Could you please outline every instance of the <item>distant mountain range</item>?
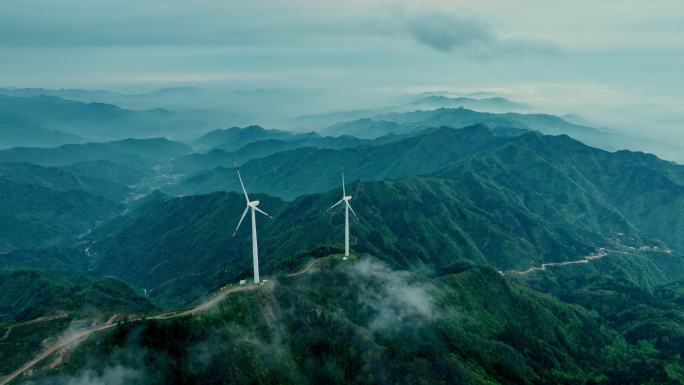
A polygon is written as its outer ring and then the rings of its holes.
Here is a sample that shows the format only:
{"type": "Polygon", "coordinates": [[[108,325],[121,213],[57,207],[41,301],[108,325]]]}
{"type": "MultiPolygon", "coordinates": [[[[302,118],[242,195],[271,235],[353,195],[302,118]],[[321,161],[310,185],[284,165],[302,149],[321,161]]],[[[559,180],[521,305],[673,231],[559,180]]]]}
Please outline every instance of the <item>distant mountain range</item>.
{"type": "MultiPolygon", "coordinates": [[[[202,130],[258,123],[265,124],[276,124],[297,115],[299,111],[311,111],[311,104],[322,104],[316,102],[317,92],[311,90],[293,89],[271,89],[241,90],[214,88],[180,87],[169,87],[151,91],[131,94],[104,90],[28,88],[0,88],[0,95],[12,97],[29,98],[41,96],[55,97],[81,103],[95,103],[113,105],[129,110],[142,111],[160,109],[174,111],[179,115],[188,117],[192,120],[209,121],[216,124],[202,130]]],[[[187,138],[199,135],[199,131],[191,131],[187,138]]]]}
{"type": "Polygon", "coordinates": [[[533,130],[552,135],[566,134],[589,145],[612,151],[627,149],[659,153],[666,157],[680,162],[684,161],[680,154],[682,149],[674,145],[650,138],[627,135],[614,130],[596,129],[590,122],[578,115],[566,115],[559,117],[554,115],[511,112],[483,112],[461,107],[440,108],[417,110],[413,108],[399,111],[385,110],[363,110],[353,114],[339,113],[324,115],[320,121],[311,116],[311,121],[316,123],[309,126],[303,123],[302,127],[313,127],[323,135],[350,135],[362,138],[373,138],[390,134],[409,135],[429,127],[446,126],[456,128],[477,124],[483,124],[494,130],[507,130],[509,133],[497,132],[497,134],[515,135],[517,131],[533,130]]]}
{"type": "Polygon", "coordinates": [[[420,98],[409,104],[418,110],[448,108],[457,108],[459,107],[488,112],[501,112],[524,111],[531,107],[526,104],[513,102],[505,98],[501,97],[471,98],[473,97],[451,97],[440,95],[433,95],[420,98]]]}
{"type": "MultiPolygon", "coordinates": [[[[674,144],[647,138],[624,135],[612,130],[597,129],[587,120],[577,114],[568,114],[561,117],[541,114],[522,114],[530,110],[527,105],[487,94],[452,97],[436,93],[427,93],[411,97],[392,107],[338,112],[300,117],[288,123],[284,117],[288,114],[287,109],[253,112],[254,106],[244,106],[245,98],[263,98],[263,104],[272,97],[283,98],[283,94],[264,92],[212,92],[190,87],[179,87],[159,90],[143,94],[127,95],[101,90],[0,89],[0,149],[19,146],[32,147],[52,147],[65,144],[163,136],[189,142],[204,133],[244,122],[253,122],[258,119],[291,128],[290,134],[306,134],[314,130],[325,136],[348,135],[363,139],[370,139],[389,134],[410,135],[425,128],[445,125],[455,128],[476,124],[488,124],[492,129],[499,128],[539,131],[546,134],[566,134],[591,145],[612,151],[627,149],[654,152],[673,160],[683,161],[681,148],[674,144]],[[203,107],[200,101],[204,101],[219,109],[203,107]]],[[[244,140],[224,140],[222,150],[233,153],[252,139],[244,140]]],[[[219,148],[209,144],[212,135],[207,135],[208,143],[197,142],[195,147],[203,152],[219,148]]],[[[282,139],[275,129],[261,139],[282,139]]]]}
{"type": "Polygon", "coordinates": [[[194,153],[173,159],[170,164],[169,172],[180,174],[192,174],[220,167],[232,167],[235,162],[241,164],[250,160],[265,157],[277,153],[304,147],[337,149],[352,148],[368,142],[351,136],[332,137],[308,136],[304,139],[287,138],[287,140],[279,139],[268,139],[249,142],[235,151],[229,152],[217,148],[205,153],[194,153]]]}
{"type": "Polygon", "coordinates": [[[259,126],[251,126],[243,128],[236,127],[228,129],[211,131],[191,143],[194,147],[200,151],[173,159],[169,168],[169,172],[182,174],[193,173],[218,167],[232,167],[234,162],[241,163],[254,159],[271,155],[278,152],[290,150],[302,147],[327,148],[338,149],[355,147],[370,142],[351,136],[323,137],[315,133],[293,133],[288,131],[265,129],[259,126]]]}
{"type": "Polygon", "coordinates": [[[203,92],[197,87],[169,87],[142,93],[128,94],[106,90],[74,89],[19,88],[0,88],[0,95],[13,97],[30,98],[47,96],[85,103],[99,103],[116,105],[126,109],[139,110],[146,110],[158,108],[186,110],[196,109],[196,103],[189,103],[203,92]],[[186,103],[182,104],[184,98],[186,103]]]}
{"type": "Polygon", "coordinates": [[[32,146],[55,145],[67,142],[73,143],[82,142],[82,138],[93,141],[99,141],[129,138],[146,138],[160,136],[183,138],[189,138],[221,125],[222,116],[208,111],[190,111],[180,112],[162,109],[138,110],[124,109],[112,104],[98,103],[87,103],[50,96],[15,97],[0,95],[0,124],[12,129],[1,136],[0,147],[10,147],[18,144],[32,146]],[[38,135],[34,142],[29,135],[18,141],[17,136],[33,133],[38,135]]]}
{"type": "Polygon", "coordinates": [[[293,128],[301,128],[318,130],[340,122],[370,118],[391,113],[399,113],[412,112],[418,110],[431,110],[447,108],[465,108],[483,112],[520,112],[528,110],[530,106],[526,104],[514,102],[502,97],[495,96],[475,97],[468,96],[452,97],[439,94],[432,94],[428,93],[410,97],[405,101],[395,106],[375,109],[368,109],[332,112],[296,117],[292,122],[293,128]]]}
{"type": "Polygon", "coordinates": [[[238,127],[234,127],[226,129],[220,129],[214,130],[203,135],[191,142],[191,145],[199,150],[204,150],[219,149],[225,151],[235,151],[247,144],[258,141],[270,139],[285,140],[295,140],[319,136],[313,132],[300,134],[282,130],[272,129],[268,129],[258,126],[248,126],[243,128],[238,127]]]}
{"type": "Polygon", "coordinates": [[[26,121],[11,114],[5,114],[0,111],[0,149],[14,147],[26,146],[41,147],[53,147],[65,144],[74,143],[80,143],[86,140],[76,135],[68,134],[64,132],[56,130],[44,128],[26,121]]]}
{"type": "Polygon", "coordinates": [[[391,113],[353,121],[338,123],[323,130],[324,133],[331,133],[355,135],[360,137],[371,138],[389,134],[410,134],[429,127],[447,126],[457,128],[478,124],[486,125],[492,129],[508,129],[513,134],[528,130],[535,130],[545,134],[557,135],[564,134],[574,137],[579,140],[595,138],[601,135],[599,131],[593,128],[573,124],[553,115],[508,113],[484,113],[462,108],[441,108],[433,110],[421,110],[403,113],[391,113]]]}
{"type": "Polygon", "coordinates": [[[182,143],[160,138],[151,139],[127,139],[119,141],[100,143],[70,144],[52,148],[40,148],[20,147],[0,151],[0,162],[27,162],[45,166],[64,166],[76,163],[98,161],[113,161],[121,164],[139,167],[150,167],[168,159],[186,154],[192,151],[190,147],[182,143]]]}

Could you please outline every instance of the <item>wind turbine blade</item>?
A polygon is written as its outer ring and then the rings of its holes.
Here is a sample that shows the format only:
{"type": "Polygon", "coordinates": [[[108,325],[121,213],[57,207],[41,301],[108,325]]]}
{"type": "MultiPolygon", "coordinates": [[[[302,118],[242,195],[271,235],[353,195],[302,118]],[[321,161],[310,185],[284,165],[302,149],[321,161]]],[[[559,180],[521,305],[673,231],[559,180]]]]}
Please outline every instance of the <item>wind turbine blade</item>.
{"type": "Polygon", "coordinates": [[[273,219],[272,216],[271,216],[257,207],[255,207],[255,210],[263,214],[272,219],[273,219]]]}
{"type": "Polygon", "coordinates": [[[247,206],[244,211],[237,226],[233,235],[233,237],[235,236],[238,230],[246,215],[249,209],[249,206],[247,206]]]}
{"type": "Polygon", "coordinates": [[[341,199],[336,203],[330,207],[327,211],[329,211],[344,201],[344,197],[343,199],[341,199]]]}
{"type": "Polygon", "coordinates": [[[245,188],[244,184],[241,178],[240,171],[239,173],[239,168],[236,167],[236,169],[240,182],[245,198],[247,203],[249,203],[249,200],[248,195],[245,188]]]}
{"type": "Polygon", "coordinates": [[[352,213],[356,218],[358,221],[359,219],[357,215],[354,211],[350,204],[347,202],[346,201],[347,206],[352,213]]]}
{"type": "Polygon", "coordinates": [[[342,183],[343,193],[343,197],[347,196],[346,195],[345,185],[344,170],[342,170],[342,183]]]}

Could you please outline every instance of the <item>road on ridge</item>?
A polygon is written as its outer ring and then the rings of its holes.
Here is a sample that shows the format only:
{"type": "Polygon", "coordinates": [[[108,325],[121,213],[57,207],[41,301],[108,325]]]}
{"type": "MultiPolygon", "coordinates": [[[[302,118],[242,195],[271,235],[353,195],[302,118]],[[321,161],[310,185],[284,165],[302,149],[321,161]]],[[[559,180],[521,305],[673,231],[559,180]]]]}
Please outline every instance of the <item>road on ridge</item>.
{"type": "MultiPolygon", "coordinates": [[[[81,341],[93,334],[116,326],[117,323],[112,318],[105,323],[77,331],[70,335],[60,339],[52,346],[43,351],[35,357],[7,376],[0,379],[0,385],[6,385],[22,374],[31,369],[37,364],[51,355],[63,349],[81,341]]],[[[163,313],[158,315],[140,318],[132,321],[156,319],[168,319],[181,317],[205,311],[211,309],[219,303],[229,294],[234,292],[255,289],[260,286],[241,286],[231,287],[224,289],[192,308],[178,312],[170,313],[163,313]]],[[[44,321],[48,318],[44,318],[39,321],[44,321]]],[[[34,320],[30,322],[37,322],[40,320],[34,320]]]]}
{"type": "Polygon", "coordinates": [[[0,341],[7,339],[11,333],[14,328],[40,322],[45,321],[53,320],[67,317],[67,313],[61,311],[51,316],[45,316],[37,318],[33,320],[15,324],[8,326],[4,335],[0,339],[0,341]]]}
{"type": "MultiPolygon", "coordinates": [[[[83,340],[93,334],[113,327],[117,324],[113,317],[105,323],[77,331],[70,335],[60,339],[52,346],[43,351],[35,357],[7,376],[0,379],[0,385],[6,385],[27,371],[31,369],[37,364],[51,355],[59,351],[83,340]]],[[[189,309],[164,313],[131,320],[136,321],[158,319],[168,319],[177,318],[206,311],[214,307],[222,301],[228,294],[240,291],[252,290],[261,287],[254,285],[243,285],[237,286],[225,287],[217,293],[204,300],[204,301],[189,309]]],[[[313,260],[307,263],[301,270],[294,273],[287,274],[286,276],[290,277],[308,273],[316,264],[331,257],[326,257],[313,260]]],[[[54,319],[56,315],[48,318],[40,318],[27,323],[33,323],[50,319],[54,319]]],[[[10,328],[3,339],[11,332],[10,328]]]]}

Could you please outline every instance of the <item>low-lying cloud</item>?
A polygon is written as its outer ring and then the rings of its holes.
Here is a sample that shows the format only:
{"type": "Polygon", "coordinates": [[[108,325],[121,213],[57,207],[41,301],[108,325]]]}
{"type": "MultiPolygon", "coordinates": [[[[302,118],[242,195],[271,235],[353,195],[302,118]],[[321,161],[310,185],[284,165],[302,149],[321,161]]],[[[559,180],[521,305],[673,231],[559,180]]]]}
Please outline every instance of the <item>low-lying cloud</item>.
{"type": "Polygon", "coordinates": [[[434,288],[430,284],[417,281],[410,272],[391,270],[387,265],[367,259],[357,262],[353,267],[354,272],[360,280],[359,284],[363,285],[359,298],[362,303],[374,310],[376,314],[369,323],[368,328],[375,331],[402,326],[408,319],[414,322],[418,320],[427,321],[438,318],[438,312],[434,303],[434,288]]]}
{"type": "Polygon", "coordinates": [[[56,380],[55,384],[72,385],[126,385],[142,383],[144,376],[143,372],[120,365],[106,368],[100,372],[93,370],[86,370],[73,377],[61,377],[56,380]]]}

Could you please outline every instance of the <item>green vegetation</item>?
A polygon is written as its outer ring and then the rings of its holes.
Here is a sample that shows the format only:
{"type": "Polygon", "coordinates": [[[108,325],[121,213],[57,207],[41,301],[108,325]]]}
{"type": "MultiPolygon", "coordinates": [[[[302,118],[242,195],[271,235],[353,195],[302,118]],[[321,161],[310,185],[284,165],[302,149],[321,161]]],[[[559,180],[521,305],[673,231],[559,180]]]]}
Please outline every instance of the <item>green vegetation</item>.
{"type": "Polygon", "coordinates": [[[120,311],[135,312],[145,312],[155,308],[142,295],[139,291],[132,288],[122,281],[114,278],[103,278],[80,273],[48,273],[30,270],[3,270],[0,273],[0,320],[26,321],[59,311],[71,311],[82,312],[91,310],[96,311],[116,312],[120,311]]]}
{"type": "Polygon", "coordinates": [[[564,302],[578,304],[603,318],[607,326],[618,331],[622,335],[609,346],[604,348],[606,364],[613,365],[605,375],[617,379],[616,383],[651,383],[655,384],[684,383],[684,366],[680,357],[684,349],[684,284],[683,255],[654,255],[613,254],[594,263],[559,269],[551,269],[547,272],[531,274],[525,281],[535,289],[551,293],[564,302]]]}
{"type": "MultiPolygon", "coordinates": [[[[431,173],[451,162],[482,152],[493,147],[504,139],[496,136],[483,126],[475,126],[458,130],[444,127],[399,140],[388,140],[382,137],[378,142],[356,147],[338,150],[322,148],[304,147],[249,161],[240,167],[244,170],[245,182],[252,191],[262,192],[286,198],[293,198],[305,194],[326,191],[340,184],[339,174],[340,168],[344,167],[348,174],[348,180],[360,179],[386,179],[431,173]]],[[[165,189],[177,194],[205,193],[220,190],[239,191],[240,187],[236,177],[231,178],[232,168],[219,167],[212,170],[192,175],[181,181],[176,185],[169,186],[165,189]]]]}
{"type": "MultiPolygon", "coordinates": [[[[95,164],[80,163],[69,167],[62,168],[44,167],[28,163],[9,163],[0,163],[0,179],[19,184],[35,185],[57,191],[66,192],[73,190],[80,190],[95,195],[103,197],[114,202],[123,201],[131,192],[125,177],[118,178],[114,175],[107,175],[107,165],[99,162],[95,164]],[[88,172],[88,169],[93,170],[98,172],[88,172]]],[[[132,171],[126,170],[126,174],[132,171]]]]}
{"type": "Polygon", "coordinates": [[[52,248],[30,249],[20,249],[4,254],[0,254],[0,268],[13,269],[30,269],[51,272],[80,272],[87,271],[90,261],[90,259],[84,250],[76,248],[71,249],[51,247],[52,248]]]}
{"type": "Polygon", "coordinates": [[[0,219],[0,252],[11,251],[18,248],[29,248],[54,245],[65,245],[73,242],[77,235],[85,233],[89,229],[93,228],[97,222],[113,217],[120,212],[121,207],[117,204],[102,197],[80,190],[60,191],[37,184],[17,183],[0,177],[0,219]]]}
{"type": "Polygon", "coordinates": [[[134,314],[147,313],[156,308],[137,291],[118,279],[97,277],[81,273],[48,273],[29,270],[12,270],[0,269],[0,376],[16,369],[43,349],[46,339],[53,339],[78,326],[77,320],[83,320],[81,327],[87,324],[86,320],[104,320],[116,313],[134,314]]]}
{"type": "Polygon", "coordinates": [[[98,161],[90,161],[75,163],[60,168],[74,175],[85,178],[90,178],[98,180],[106,181],[126,186],[132,186],[139,185],[144,179],[153,175],[153,171],[148,169],[140,168],[136,168],[117,163],[107,160],[102,160],[98,161]]]}
{"type": "MultiPolygon", "coordinates": [[[[536,124],[553,125],[552,116],[496,115],[497,124],[456,129],[444,127],[369,140],[290,133],[254,127],[213,131],[195,143],[215,150],[187,155],[190,147],[163,139],[70,145],[52,149],[22,148],[0,151],[0,256],[0,339],[0,374],[15,369],[80,320],[81,326],[119,314],[119,327],[95,335],[64,358],[64,363],[31,378],[38,383],[96,383],[112,375],[128,383],[250,383],[683,384],[684,306],[684,167],[641,153],[600,151],[564,136],[553,137],[523,130],[536,124]],[[156,185],[177,193],[239,188],[233,168],[225,168],[233,159],[246,162],[243,167],[248,189],[274,219],[258,216],[262,275],[275,284],[240,287],[210,312],[166,320],[122,321],[156,309],[185,307],[232,282],[252,275],[250,234],[247,226],[231,237],[244,206],[242,193],[224,192],[176,197],[157,191],[137,200],[156,185]],[[360,220],[352,219],[352,259],[345,263],[338,255],[342,245],[343,215],[326,209],[340,198],[339,171],[343,165],[360,220]],[[198,172],[177,184],[170,172],[198,172]],[[606,257],[582,260],[599,248],[606,248],[606,257]],[[579,260],[586,263],[555,265],[548,263],[579,260]],[[260,191],[293,199],[288,202],[260,191]]],[[[404,128],[418,129],[423,119],[448,119],[468,111],[441,111],[388,116],[404,128]]]]}
{"type": "Polygon", "coordinates": [[[213,384],[217,383],[296,384],[318,383],[337,384],[420,383],[515,384],[619,384],[632,383],[683,384],[676,353],[660,351],[647,342],[633,342],[601,315],[576,305],[569,305],[524,287],[488,268],[474,267],[433,279],[407,272],[394,271],[382,264],[365,258],[355,263],[340,262],[329,267],[319,267],[313,273],[281,278],[272,286],[231,294],[214,311],[178,319],[131,322],[91,339],[72,352],[66,364],[27,380],[43,384],[59,383],[86,377],[94,381],[117,372],[133,384],[213,384]]]}
{"type": "MultiPolygon", "coordinates": [[[[410,140],[421,144],[409,152],[422,157],[422,149],[435,148],[440,137],[431,135],[440,131],[459,138],[459,145],[475,154],[448,164],[429,177],[414,177],[389,181],[354,182],[346,187],[353,197],[361,220],[353,223],[352,241],[355,250],[379,256],[394,267],[442,269],[463,262],[491,265],[500,270],[523,269],[544,263],[578,259],[601,247],[625,248],[646,245],[664,248],[658,229],[643,225],[644,221],[624,213],[626,205],[646,201],[653,211],[673,193],[667,190],[648,189],[654,200],[644,200],[627,185],[619,185],[620,177],[628,174],[607,167],[606,161],[625,154],[613,154],[587,147],[566,137],[547,137],[532,133],[513,138],[496,137],[482,127],[460,130],[443,129],[410,140]],[[602,161],[581,163],[569,155],[584,152],[602,161]],[[479,153],[467,144],[467,137],[476,142],[486,139],[478,148],[493,146],[479,153]]],[[[235,280],[250,273],[248,233],[242,232],[232,239],[229,223],[236,223],[243,209],[239,194],[216,193],[175,199],[153,199],[151,204],[144,204],[95,234],[96,270],[106,274],[114,274],[151,290],[156,298],[167,297],[173,286],[183,287],[182,294],[199,293],[223,281],[235,280]],[[201,291],[188,290],[183,280],[192,280],[201,291]],[[164,292],[155,291],[163,285],[164,292]]],[[[342,216],[337,212],[325,212],[329,205],[338,200],[340,191],[336,189],[325,193],[305,196],[286,202],[264,196],[258,198],[275,219],[259,218],[262,260],[274,268],[278,261],[325,246],[341,246],[342,216]]],[[[652,175],[660,175],[678,195],[679,167],[656,159],[651,165],[652,175]]],[[[627,158],[636,164],[644,163],[638,153],[627,158]]],[[[223,179],[238,179],[226,168],[223,179]]],[[[680,239],[682,234],[667,233],[670,239],[680,239]]],[[[676,217],[677,213],[662,211],[662,215],[676,217]]],[[[301,165],[300,173],[311,165],[301,165]]],[[[181,304],[176,299],[167,304],[181,304]]]]}
{"type": "Polygon", "coordinates": [[[44,319],[29,323],[0,322],[0,364],[0,377],[13,371],[20,367],[37,354],[41,352],[44,347],[45,341],[60,335],[69,329],[74,321],[73,317],[67,313],[56,313],[44,319]]]}

